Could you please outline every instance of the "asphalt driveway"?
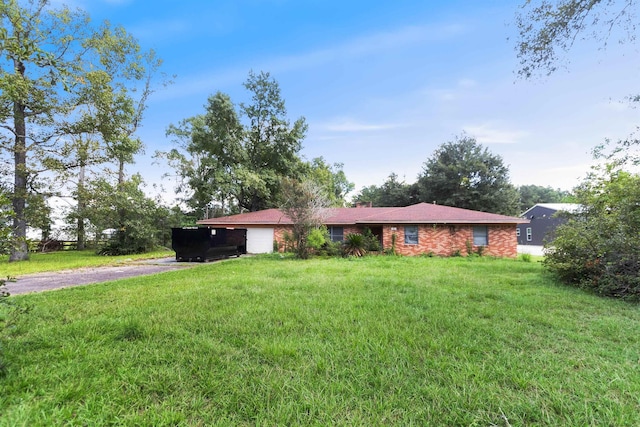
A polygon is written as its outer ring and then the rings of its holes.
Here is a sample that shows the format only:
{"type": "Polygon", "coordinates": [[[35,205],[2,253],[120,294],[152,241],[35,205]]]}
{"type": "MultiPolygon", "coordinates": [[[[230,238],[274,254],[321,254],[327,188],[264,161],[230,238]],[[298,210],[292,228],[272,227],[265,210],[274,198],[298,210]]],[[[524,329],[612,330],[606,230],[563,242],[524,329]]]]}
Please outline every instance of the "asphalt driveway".
{"type": "Polygon", "coordinates": [[[198,263],[175,262],[175,258],[161,258],[163,259],[148,260],[117,266],[84,268],[19,276],[16,281],[7,283],[6,289],[12,295],[51,290],[75,286],[102,282],[137,276],[155,274],[178,269],[190,268],[198,263]]]}

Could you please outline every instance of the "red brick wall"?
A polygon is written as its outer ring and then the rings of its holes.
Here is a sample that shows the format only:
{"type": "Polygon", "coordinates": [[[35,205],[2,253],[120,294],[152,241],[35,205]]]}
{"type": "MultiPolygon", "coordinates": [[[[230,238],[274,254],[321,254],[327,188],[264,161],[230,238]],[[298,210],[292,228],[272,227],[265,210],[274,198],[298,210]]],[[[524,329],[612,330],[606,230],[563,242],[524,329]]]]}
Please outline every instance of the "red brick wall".
{"type": "Polygon", "coordinates": [[[284,238],[285,232],[289,234],[292,238],[292,226],[274,226],[274,239],[278,244],[278,252],[284,252],[286,243],[284,238]]]}
{"type": "Polygon", "coordinates": [[[348,234],[361,234],[363,233],[363,229],[361,227],[353,226],[344,226],[344,234],[345,238],[348,234]]]}
{"type": "MultiPolygon", "coordinates": [[[[283,252],[286,244],[284,236],[286,232],[292,235],[292,226],[275,226],[274,229],[274,238],[278,243],[279,252],[283,252]]],[[[362,233],[362,229],[356,226],[350,226],[348,225],[343,227],[344,236],[355,233],[362,233]]]]}
{"type": "MultiPolygon", "coordinates": [[[[383,230],[383,249],[390,249],[392,245],[392,235],[396,233],[396,253],[409,256],[432,253],[441,256],[450,256],[458,250],[462,256],[467,256],[467,241],[473,243],[473,225],[418,225],[418,245],[409,245],[404,243],[404,225],[384,225],[383,230]],[[395,232],[391,229],[395,227],[395,232]]],[[[483,251],[483,255],[502,257],[517,257],[517,240],[515,232],[516,224],[512,225],[488,225],[488,244],[483,251]]],[[[285,245],[284,232],[292,232],[292,226],[275,226],[274,231],[274,238],[278,243],[279,251],[283,252],[285,245]]],[[[362,228],[355,226],[344,226],[344,235],[362,232],[362,228]]],[[[477,252],[477,247],[473,246],[473,251],[477,252]]]]}
{"type": "MultiPolygon", "coordinates": [[[[467,256],[467,242],[473,243],[473,225],[418,225],[418,244],[404,244],[404,225],[384,225],[383,230],[383,248],[392,249],[392,234],[396,235],[395,249],[398,254],[410,256],[430,253],[441,256],[450,256],[459,251],[462,256],[467,256]]],[[[502,257],[517,257],[517,243],[514,225],[488,225],[488,244],[483,251],[483,255],[502,257]]],[[[472,245],[472,250],[476,253],[477,247],[472,245]]]]}
{"type": "Polygon", "coordinates": [[[514,258],[517,257],[517,247],[516,224],[511,225],[496,225],[489,228],[489,244],[487,254],[489,255],[501,257],[510,257],[514,258]]]}

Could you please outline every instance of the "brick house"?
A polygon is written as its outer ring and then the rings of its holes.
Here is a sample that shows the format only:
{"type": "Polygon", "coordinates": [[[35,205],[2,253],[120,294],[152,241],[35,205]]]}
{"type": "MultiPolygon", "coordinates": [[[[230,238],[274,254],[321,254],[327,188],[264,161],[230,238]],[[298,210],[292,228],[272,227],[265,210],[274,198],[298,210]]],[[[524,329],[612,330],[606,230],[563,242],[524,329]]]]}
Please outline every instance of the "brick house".
{"type": "MultiPolygon", "coordinates": [[[[500,257],[517,257],[516,226],[529,220],[514,217],[425,203],[420,203],[405,207],[377,207],[329,208],[325,224],[333,241],[342,241],[346,235],[353,233],[362,233],[366,227],[379,239],[384,249],[390,249],[395,241],[396,252],[403,255],[431,254],[448,256],[457,252],[466,256],[468,244],[472,246],[475,252],[480,245],[484,247],[483,254],[500,257]]],[[[198,224],[213,227],[247,228],[247,253],[270,253],[276,245],[280,249],[284,247],[284,235],[292,229],[291,221],[278,208],[209,219],[198,221],[198,224]]]]}

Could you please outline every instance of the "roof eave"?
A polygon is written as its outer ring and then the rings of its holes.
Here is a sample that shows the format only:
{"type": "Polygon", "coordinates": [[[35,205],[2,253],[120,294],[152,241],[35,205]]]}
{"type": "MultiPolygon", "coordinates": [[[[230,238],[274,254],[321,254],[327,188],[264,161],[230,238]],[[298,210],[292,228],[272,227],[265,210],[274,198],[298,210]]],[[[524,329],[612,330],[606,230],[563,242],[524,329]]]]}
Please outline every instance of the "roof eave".
{"type": "Polygon", "coordinates": [[[374,221],[357,221],[356,224],[438,224],[443,225],[466,224],[515,224],[528,223],[531,221],[524,219],[520,219],[518,220],[501,221],[489,220],[446,220],[448,221],[440,220],[396,220],[374,221]]]}

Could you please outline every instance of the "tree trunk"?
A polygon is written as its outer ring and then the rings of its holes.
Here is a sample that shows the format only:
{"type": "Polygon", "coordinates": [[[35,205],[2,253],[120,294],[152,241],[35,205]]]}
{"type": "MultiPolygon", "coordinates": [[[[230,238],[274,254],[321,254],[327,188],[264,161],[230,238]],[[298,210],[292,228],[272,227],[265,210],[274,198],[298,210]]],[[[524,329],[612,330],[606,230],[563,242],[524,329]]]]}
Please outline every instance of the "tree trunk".
{"type": "Polygon", "coordinates": [[[85,179],[85,166],[83,162],[80,167],[78,186],[77,217],[77,250],[84,250],[86,245],[86,236],[84,224],[84,217],[86,208],[84,183],[85,179]]]}
{"type": "MultiPolygon", "coordinates": [[[[26,152],[26,127],[25,112],[26,106],[22,103],[18,102],[14,102],[13,107],[13,113],[15,134],[14,153],[14,189],[12,199],[12,204],[14,213],[13,222],[13,239],[9,258],[9,262],[29,260],[29,256],[28,247],[26,239],[26,232],[27,224],[25,214],[25,209],[27,193],[27,175],[26,152]]],[[[15,65],[16,72],[24,76],[24,65],[20,62],[16,62],[15,65]]]]}
{"type": "Polygon", "coordinates": [[[119,162],[118,183],[117,190],[119,194],[119,203],[118,216],[119,222],[118,226],[119,230],[117,236],[118,234],[118,241],[120,248],[124,248],[125,243],[126,231],[126,226],[125,222],[126,218],[126,211],[123,205],[124,193],[124,186],[125,182],[124,169],[125,161],[119,158],[119,162]]]}

